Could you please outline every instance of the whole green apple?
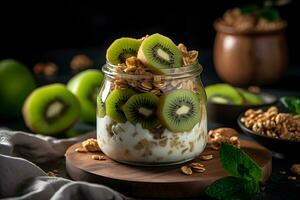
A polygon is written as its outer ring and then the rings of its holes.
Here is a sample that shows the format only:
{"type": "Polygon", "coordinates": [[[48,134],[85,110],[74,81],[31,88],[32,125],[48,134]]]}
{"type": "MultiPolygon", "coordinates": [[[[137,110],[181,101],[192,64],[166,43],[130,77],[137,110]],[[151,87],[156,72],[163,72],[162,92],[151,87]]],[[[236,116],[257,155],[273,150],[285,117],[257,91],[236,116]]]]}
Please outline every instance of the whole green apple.
{"type": "Polygon", "coordinates": [[[22,112],[21,112],[23,104],[27,96],[35,89],[36,85],[35,81],[32,74],[26,67],[26,66],[15,60],[11,59],[1,60],[0,63],[0,118],[4,119],[8,119],[15,118],[21,116],[22,112]]]}

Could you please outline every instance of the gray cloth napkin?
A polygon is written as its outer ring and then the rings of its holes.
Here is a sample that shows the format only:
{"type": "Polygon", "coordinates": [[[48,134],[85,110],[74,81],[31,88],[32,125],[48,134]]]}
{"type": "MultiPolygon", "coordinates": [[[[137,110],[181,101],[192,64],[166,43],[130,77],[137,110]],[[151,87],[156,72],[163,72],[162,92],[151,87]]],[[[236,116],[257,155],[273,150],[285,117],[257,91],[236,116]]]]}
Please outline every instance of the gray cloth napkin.
{"type": "Polygon", "coordinates": [[[52,137],[33,134],[17,131],[0,130],[0,198],[11,199],[25,199],[40,200],[42,199],[61,200],[59,199],[68,200],[87,199],[92,200],[96,199],[105,200],[118,200],[125,199],[125,197],[117,192],[105,186],[91,183],[76,181],[72,181],[64,178],[54,177],[49,177],[41,168],[33,163],[43,163],[49,161],[54,161],[64,156],[65,151],[70,145],[95,135],[95,131],[75,138],[67,139],[57,139],[52,137]]]}

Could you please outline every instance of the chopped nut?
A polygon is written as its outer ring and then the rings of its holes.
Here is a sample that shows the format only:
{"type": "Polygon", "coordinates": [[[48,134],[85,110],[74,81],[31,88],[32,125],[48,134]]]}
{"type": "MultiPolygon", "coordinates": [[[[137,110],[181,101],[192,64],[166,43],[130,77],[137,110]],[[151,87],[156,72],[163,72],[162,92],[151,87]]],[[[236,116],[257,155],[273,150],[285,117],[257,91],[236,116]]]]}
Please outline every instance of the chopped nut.
{"type": "Polygon", "coordinates": [[[294,176],[288,176],[288,179],[291,180],[296,180],[298,178],[294,176]]]}
{"type": "Polygon", "coordinates": [[[293,164],[290,169],[291,171],[292,172],[297,175],[300,175],[300,164],[293,164]]]}
{"type": "Polygon", "coordinates": [[[182,173],[186,175],[192,175],[192,173],[193,173],[191,168],[187,166],[182,166],[181,169],[182,173]]]}
{"type": "Polygon", "coordinates": [[[250,109],[245,112],[244,117],[240,120],[246,127],[256,132],[256,133],[270,137],[279,138],[289,140],[293,140],[300,141],[300,133],[296,130],[300,130],[300,118],[296,116],[292,115],[288,113],[279,113],[278,108],[273,106],[266,111],[262,111],[261,109],[257,110],[250,109]]]}
{"type": "Polygon", "coordinates": [[[75,55],[72,59],[70,63],[70,68],[75,71],[79,71],[90,68],[94,65],[92,64],[94,64],[92,59],[86,55],[82,54],[78,54],[80,55],[75,55]]]}
{"type": "Polygon", "coordinates": [[[99,155],[92,155],[92,159],[95,160],[105,160],[107,159],[103,156],[99,155]]]}
{"type": "Polygon", "coordinates": [[[207,154],[209,155],[201,155],[200,158],[205,161],[208,160],[209,160],[213,159],[213,155],[211,154],[207,154]]]}
{"type": "Polygon", "coordinates": [[[56,177],[58,174],[51,171],[50,171],[46,173],[48,174],[47,175],[52,177],[56,177]]]}
{"type": "Polygon", "coordinates": [[[82,147],[88,151],[91,152],[96,152],[101,151],[98,144],[96,139],[92,138],[91,138],[89,139],[88,139],[82,142],[82,147]]]}
{"type": "Polygon", "coordinates": [[[202,173],[206,171],[207,170],[203,167],[199,167],[197,168],[193,168],[193,171],[198,173],[202,173]]]}
{"type": "Polygon", "coordinates": [[[75,151],[80,153],[84,153],[88,152],[85,148],[79,147],[75,149],[75,151]]]}

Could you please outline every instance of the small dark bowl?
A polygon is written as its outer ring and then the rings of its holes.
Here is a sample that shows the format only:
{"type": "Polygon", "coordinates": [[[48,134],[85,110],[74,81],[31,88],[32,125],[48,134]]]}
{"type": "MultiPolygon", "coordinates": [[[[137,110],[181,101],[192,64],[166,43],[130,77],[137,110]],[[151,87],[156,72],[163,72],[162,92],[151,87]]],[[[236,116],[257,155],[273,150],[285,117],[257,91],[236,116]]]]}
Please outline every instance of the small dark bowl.
{"type": "MultiPolygon", "coordinates": [[[[238,124],[243,133],[244,133],[252,138],[257,142],[264,146],[270,150],[273,151],[275,157],[283,158],[286,157],[291,157],[298,160],[300,159],[299,153],[300,151],[300,141],[285,140],[283,139],[270,137],[261,135],[251,130],[244,126],[245,125],[241,122],[241,118],[244,116],[244,112],[238,117],[237,122],[238,124]]],[[[266,107],[262,107],[263,110],[266,110],[266,107]]]]}
{"type": "Polygon", "coordinates": [[[232,127],[237,127],[236,120],[240,114],[250,108],[255,108],[265,106],[270,106],[276,103],[278,99],[274,96],[269,94],[263,93],[259,95],[264,99],[266,103],[258,105],[240,105],[226,104],[222,104],[210,102],[209,101],[207,105],[208,107],[208,120],[212,122],[232,127]]]}

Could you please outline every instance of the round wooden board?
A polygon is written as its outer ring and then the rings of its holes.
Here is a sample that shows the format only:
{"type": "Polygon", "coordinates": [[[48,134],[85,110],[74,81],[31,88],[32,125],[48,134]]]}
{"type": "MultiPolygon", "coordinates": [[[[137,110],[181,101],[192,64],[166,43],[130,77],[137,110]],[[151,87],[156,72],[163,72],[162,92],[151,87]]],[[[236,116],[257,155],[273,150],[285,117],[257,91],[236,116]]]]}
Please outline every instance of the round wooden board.
{"type": "MultiPolygon", "coordinates": [[[[228,175],[222,168],[219,157],[219,152],[206,148],[202,155],[209,154],[214,154],[214,159],[207,161],[203,161],[196,159],[190,162],[200,162],[205,165],[206,171],[203,173],[193,173],[192,175],[188,176],[181,173],[180,168],[184,164],[172,166],[158,167],[145,167],[125,165],[114,161],[108,158],[102,161],[93,160],[91,157],[94,153],[81,153],[75,152],[75,148],[81,146],[81,142],[69,147],[65,155],[66,157],[66,166],[68,173],[72,179],[80,181],[85,181],[103,184],[114,189],[127,196],[134,197],[159,198],[181,198],[200,197],[206,187],[216,180],[228,175]]],[[[263,181],[267,180],[271,173],[272,165],[272,157],[270,152],[258,144],[250,141],[242,140],[241,145],[242,149],[249,155],[262,167],[263,173],[263,181]]],[[[104,155],[101,153],[96,153],[99,154],[104,155]]]]}

